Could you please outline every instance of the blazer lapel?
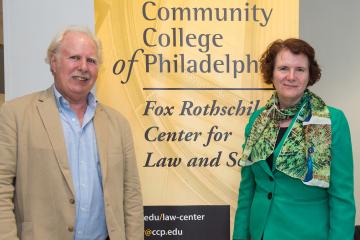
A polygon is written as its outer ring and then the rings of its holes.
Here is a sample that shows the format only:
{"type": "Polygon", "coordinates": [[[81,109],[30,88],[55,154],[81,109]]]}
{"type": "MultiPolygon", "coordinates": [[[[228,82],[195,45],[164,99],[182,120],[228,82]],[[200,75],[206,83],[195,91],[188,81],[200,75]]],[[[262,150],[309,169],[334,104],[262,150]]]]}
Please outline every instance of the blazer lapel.
{"type": "Polygon", "coordinates": [[[273,177],[273,173],[268,164],[266,160],[262,161],[259,161],[259,164],[268,175],[273,177]]]}
{"type": "Polygon", "coordinates": [[[68,186],[74,196],[75,196],[75,193],[72,179],[67,157],[67,152],[65,144],[63,129],[60,118],[57,108],[52,88],[49,88],[44,95],[39,98],[37,106],[39,113],[52,145],[57,160],[60,168],[68,186]]]}
{"type": "Polygon", "coordinates": [[[108,132],[108,128],[106,124],[108,122],[107,119],[107,115],[104,109],[99,103],[95,113],[94,120],[94,125],[96,137],[96,141],[98,149],[100,161],[101,170],[102,174],[102,178],[103,186],[106,181],[107,172],[107,156],[108,136],[109,136],[108,132]]]}

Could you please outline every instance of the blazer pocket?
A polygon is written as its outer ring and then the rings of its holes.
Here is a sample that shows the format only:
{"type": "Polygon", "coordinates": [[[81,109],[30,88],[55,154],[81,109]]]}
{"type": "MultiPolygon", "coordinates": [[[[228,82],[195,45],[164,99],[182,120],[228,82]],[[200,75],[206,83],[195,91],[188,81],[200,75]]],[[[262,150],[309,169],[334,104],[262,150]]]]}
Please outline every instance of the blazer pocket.
{"type": "Polygon", "coordinates": [[[33,240],[33,223],[31,222],[23,222],[21,225],[21,240],[33,240]]]}

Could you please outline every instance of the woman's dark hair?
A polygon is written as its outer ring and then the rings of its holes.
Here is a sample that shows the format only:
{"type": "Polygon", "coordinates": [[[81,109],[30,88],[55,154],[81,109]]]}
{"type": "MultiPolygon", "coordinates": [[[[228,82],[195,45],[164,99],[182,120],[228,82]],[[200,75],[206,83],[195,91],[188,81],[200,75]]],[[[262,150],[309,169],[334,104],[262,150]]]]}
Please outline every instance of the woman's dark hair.
{"type": "Polygon", "coordinates": [[[309,81],[308,86],[311,86],[320,79],[321,75],[321,70],[315,58],[315,52],[313,48],[306,42],[300,39],[292,38],[284,40],[277,40],[273,42],[269,45],[267,49],[262,55],[260,59],[260,70],[265,83],[272,84],[273,73],[275,65],[276,56],[281,50],[286,49],[290,50],[294,54],[303,54],[308,57],[309,65],[309,81]]]}

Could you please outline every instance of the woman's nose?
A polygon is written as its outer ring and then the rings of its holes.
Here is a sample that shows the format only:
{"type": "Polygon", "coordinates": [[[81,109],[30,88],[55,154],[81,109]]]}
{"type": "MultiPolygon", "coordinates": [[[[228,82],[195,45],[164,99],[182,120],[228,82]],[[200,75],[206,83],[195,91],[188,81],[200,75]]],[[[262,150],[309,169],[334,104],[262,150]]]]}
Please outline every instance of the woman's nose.
{"type": "Polygon", "coordinates": [[[291,69],[288,71],[287,78],[289,80],[294,80],[295,78],[295,71],[291,69]]]}

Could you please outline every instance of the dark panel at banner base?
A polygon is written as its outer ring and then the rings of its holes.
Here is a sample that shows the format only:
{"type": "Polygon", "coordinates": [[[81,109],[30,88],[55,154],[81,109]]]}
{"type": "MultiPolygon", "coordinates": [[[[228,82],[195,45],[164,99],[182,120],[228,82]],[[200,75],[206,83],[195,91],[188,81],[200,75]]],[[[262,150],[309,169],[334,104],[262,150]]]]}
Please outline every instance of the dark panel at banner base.
{"type": "Polygon", "coordinates": [[[207,205],[205,206],[144,206],[144,212],[145,228],[144,232],[145,240],[173,239],[186,240],[230,240],[230,205],[222,206],[218,205],[212,206],[207,205]]]}

